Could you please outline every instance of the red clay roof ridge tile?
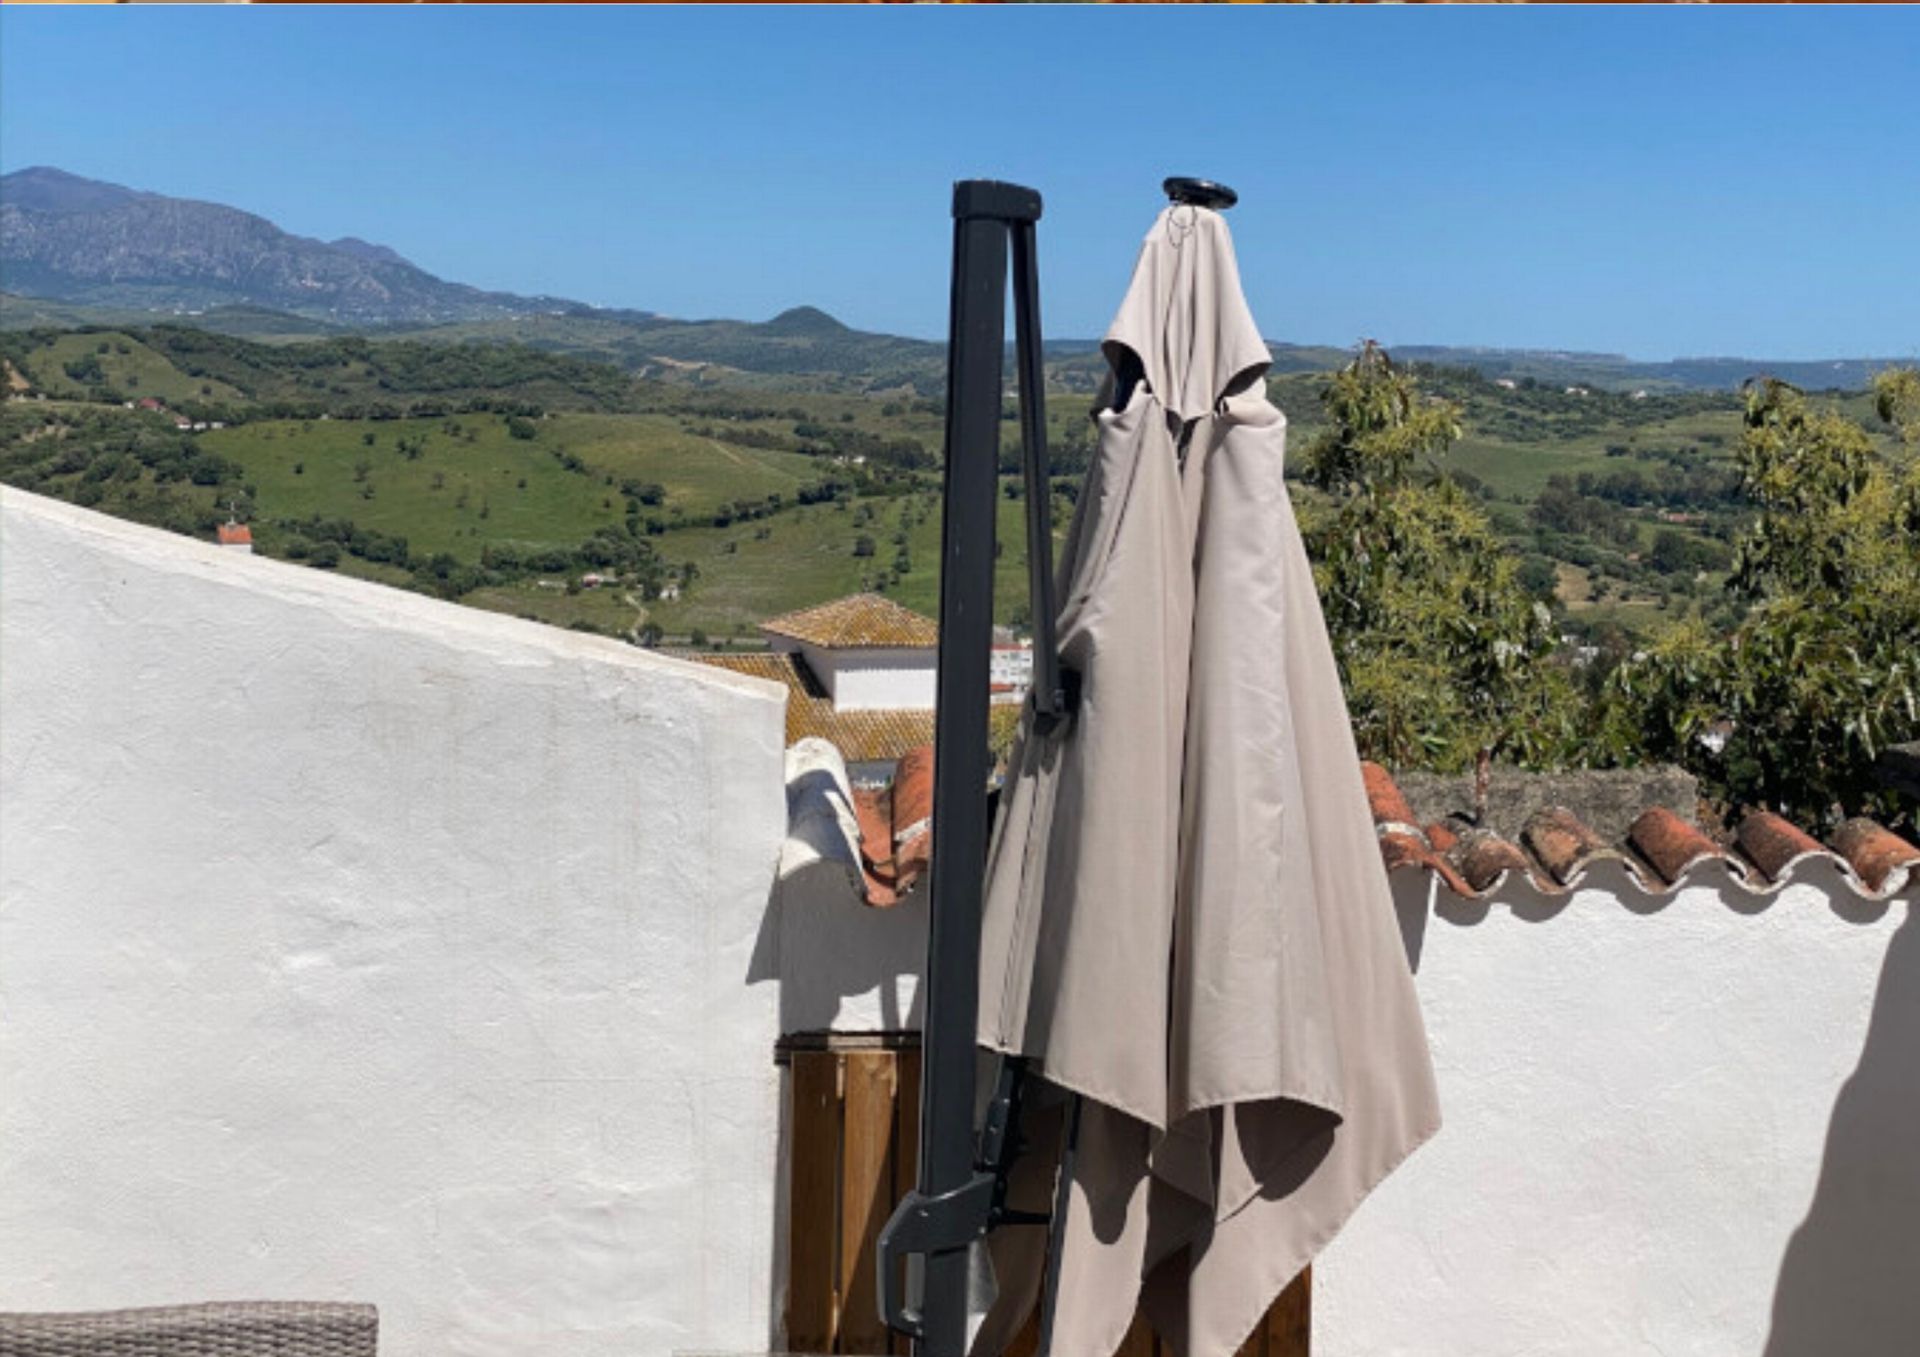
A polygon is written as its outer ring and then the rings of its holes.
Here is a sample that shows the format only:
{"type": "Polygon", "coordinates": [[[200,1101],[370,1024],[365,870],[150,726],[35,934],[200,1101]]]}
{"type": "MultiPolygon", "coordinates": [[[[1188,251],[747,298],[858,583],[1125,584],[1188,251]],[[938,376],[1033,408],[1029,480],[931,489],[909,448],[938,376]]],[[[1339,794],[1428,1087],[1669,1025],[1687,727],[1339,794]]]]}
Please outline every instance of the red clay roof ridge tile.
{"type": "Polygon", "coordinates": [[[1598,863],[1618,861],[1634,886],[1647,894],[1667,895],[1696,880],[1694,870],[1709,861],[1722,865],[1731,883],[1749,894],[1772,894],[1789,883],[1798,864],[1816,860],[1834,866],[1858,895],[1885,900],[1920,881],[1920,847],[1870,818],[1855,818],[1839,826],[1831,849],[1780,815],[1762,810],[1748,814],[1731,837],[1737,850],[1665,806],[1651,806],[1633,819],[1621,843],[1611,843],[1564,806],[1552,806],[1529,815],[1516,842],[1463,821],[1434,822],[1421,828],[1409,800],[1382,766],[1363,762],[1363,777],[1387,869],[1416,867],[1435,872],[1457,893],[1480,898],[1500,888],[1511,872],[1523,872],[1534,887],[1547,894],[1566,895],[1598,863]]]}
{"type": "Polygon", "coordinates": [[[1834,847],[1870,891],[1891,893],[1904,887],[1910,876],[1920,879],[1920,849],[1871,819],[1857,817],[1846,821],[1834,832],[1834,847]]]}
{"type": "MultiPolygon", "coordinates": [[[[1711,861],[1722,865],[1732,883],[1750,894],[1774,894],[1788,883],[1797,864],[1813,859],[1833,865],[1855,893],[1874,899],[1887,899],[1920,880],[1920,847],[1869,818],[1849,819],[1836,830],[1831,850],[1778,814],[1762,811],[1749,814],[1736,829],[1737,852],[1665,806],[1651,806],[1632,821],[1623,844],[1611,844],[1564,806],[1547,807],[1528,817],[1518,843],[1471,824],[1442,822],[1420,825],[1408,800],[1381,765],[1366,762],[1361,766],[1384,865],[1391,872],[1409,867],[1433,873],[1455,894],[1480,900],[1498,890],[1512,873],[1520,872],[1535,890],[1558,897],[1570,893],[1596,862],[1619,861],[1637,890],[1668,896],[1693,880],[1694,868],[1711,861]]],[[[902,755],[890,786],[853,793],[866,898],[873,907],[889,907],[911,893],[930,872],[934,755],[932,744],[922,743],[902,755]]]]}
{"type": "Polygon", "coordinates": [[[1668,887],[1678,884],[1696,864],[1709,860],[1718,860],[1734,866],[1732,857],[1699,826],[1688,822],[1663,805],[1649,808],[1636,818],[1629,830],[1629,842],[1668,887]]]}
{"type": "Polygon", "coordinates": [[[1509,874],[1517,871],[1528,877],[1537,887],[1542,885],[1532,863],[1518,845],[1489,830],[1473,829],[1463,834],[1453,855],[1471,889],[1466,894],[1480,897],[1497,888],[1509,874]]]}
{"type": "Polygon", "coordinates": [[[1736,841],[1743,852],[1771,882],[1779,882],[1789,874],[1793,866],[1809,858],[1828,858],[1827,850],[1815,839],[1774,811],[1752,811],[1744,817],[1736,829],[1736,841]]]}

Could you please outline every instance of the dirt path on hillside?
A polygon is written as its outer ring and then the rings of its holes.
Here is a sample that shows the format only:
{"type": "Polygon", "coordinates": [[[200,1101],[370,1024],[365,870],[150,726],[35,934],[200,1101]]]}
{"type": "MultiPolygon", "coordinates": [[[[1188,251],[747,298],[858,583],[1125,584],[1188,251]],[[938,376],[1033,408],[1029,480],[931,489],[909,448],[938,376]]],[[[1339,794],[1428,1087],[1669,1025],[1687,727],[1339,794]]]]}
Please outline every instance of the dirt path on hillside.
{"type": "Polygon", "coordinates": [[[737,465],[745,467],[751,467],[755,464],[738,451],[729,447],[717,440],[709,437],[705,440],[723,455],[737,465]]]}

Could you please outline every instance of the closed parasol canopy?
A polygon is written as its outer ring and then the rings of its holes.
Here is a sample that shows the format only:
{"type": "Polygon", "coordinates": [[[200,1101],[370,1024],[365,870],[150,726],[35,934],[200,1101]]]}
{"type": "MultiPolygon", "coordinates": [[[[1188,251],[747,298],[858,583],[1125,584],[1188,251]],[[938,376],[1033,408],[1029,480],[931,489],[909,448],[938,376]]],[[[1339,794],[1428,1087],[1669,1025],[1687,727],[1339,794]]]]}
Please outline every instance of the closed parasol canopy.
{"type": "MultiPolygon", "coordinates": [[[[1210,208],[1176,202],[1155,219],[1103,351],[1111,370],[1096,417],[1098,441],[1060,561],[1058,635],[1062,667],[1078,677],[1077,708],[1061,723],[1027,720],[1013,754],[990,849],[981,948],[978,1043],[1024,1061],[1055,1097],[1032,1099],[1031,1142],[1010,1190],[1044,1209],[1056,1168],[1062,1178],[1051,1289],[1053,1354],[1105,1357],[1120,1345],[1139,1303],[1174,1350],[1196,1357],[1227,1357],[1372,1188],[1440,1124],[1431,1061],[1324,622],[1283,477],[1286,419],[1265,395],[1269,353],[1244,299],[1226,219],[1210,208]]],[[[976,1335],[976,1352],[1006,1343],[1041,1289],[1039,1232],[1007,1228],[991,1236],[1000,1299],[976,1335]]]]}

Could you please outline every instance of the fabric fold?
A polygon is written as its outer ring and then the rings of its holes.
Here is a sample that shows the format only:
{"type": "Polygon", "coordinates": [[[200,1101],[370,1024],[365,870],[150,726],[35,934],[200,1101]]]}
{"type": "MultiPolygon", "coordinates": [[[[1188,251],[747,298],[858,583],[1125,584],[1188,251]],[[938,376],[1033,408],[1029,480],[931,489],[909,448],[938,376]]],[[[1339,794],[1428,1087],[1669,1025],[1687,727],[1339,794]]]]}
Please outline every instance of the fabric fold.
{"type": "MultiPolygon", "coordinates": [[[[1096,412],[1097,444],[1059,566],[1061,661],[1081,677],[1073,716],[1044,734],[1024,717],[990,847],[982,939],[980,1045],[1025,1060],[1051,1087],[1085,1098],[1063,1219],[1054,1347],[1060,1357],[1108,1357],[1142,1305],[1178,1353],[1229,1357],[1278,1294],[1389,1170],[1439,1126],[1427,1045],[1325,626],[1284,479],[1286,420],[1264,394],[1268,353],[1242,295],[1230,237],[1219,213],[1183,205],[1159,214],[1104,347],[1122,407],[1096,412]]],[[[1032,1239],[994,1242],[1002,1300],[975,1349],[993,1354],[1039,1291],[1032,1239]]],[[[1054,1103],[1021,1171],[1030,1190],[1059,1163],[1062,1119],[1054,1103]]]]}

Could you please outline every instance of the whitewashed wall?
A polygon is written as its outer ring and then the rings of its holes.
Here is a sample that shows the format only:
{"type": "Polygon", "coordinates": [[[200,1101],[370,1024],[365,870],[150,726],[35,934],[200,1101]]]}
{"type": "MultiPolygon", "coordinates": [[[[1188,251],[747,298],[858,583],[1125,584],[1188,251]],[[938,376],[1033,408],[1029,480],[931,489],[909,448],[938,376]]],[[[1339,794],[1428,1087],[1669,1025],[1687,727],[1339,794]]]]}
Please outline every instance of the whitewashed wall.
{"type": "Polygon", "coordinates": [[[184,540],[11,491],[0,491],[0,1309],[85,1308],[255,1297],[359,1300],[381,1307],[383,1353],[662,1357],[677,1349],[764,1349],[775,1281],[776,985],[749,983],[783,831],[781,690],[706,667],[184,540]]]}
{"type": "Polygon", "coordinates": [[[870,648],[829,650],[805,644],[802,648],[805,659],[830,695],[837,710],[931,709],[935,704],[937,677],[935,651],[929,648],[870,648]]]}
{"type": "Polygon", "coordinates": [[[858,837],[846,765],[830,742],[810,737],[789,748],[786,761],[790,830],[780,858],[779,883],[768,918],[768,946],[755,973],[780,980],[780,1022],[782,1033],[865,1033],[918,1030],[922,1014],[921,977],[925,969],[929,888],[923,885],[889,908],[877,909],[867,904],[862,893],[858,837]]]}
{"type": "Polygon", "coordinates": [[[1598,887],[1555,902],[1515,884],[1490,906],[1467,901],[1406,872],[1397,881],[1439,1077],[1445,1126],[1363,1208],[1316,1268],[1316,1354],[1337,1357],[1887,1357],[1920,1351],[1920,926],[1909,900],[1871,905],[1823,866],[1801,867],[1801,883],[1766,901],[1710,878],[1659,903],[1603,870],[1598,887]]]}
{"type": "MultiPolygon", "coordinates": [[[[1440,1080],[1445,1125],[1362,1208],[1316,1266],[1314,1350],[1318,1357],[1900,1357],[1920,1351],[1920,934],[1910,899],[1869,904],[1820,864],[1801,864],[1796,884],[1768,900],[1716,882],[1711,864],[1670,901],[1652,900],[1604,866],[1570,899],[1553,901],[1514,881],[1489,903],[1463,900],[1416,871],[1393,878],[1440,1080]]],[[[836,776],[817,760],[792,765],[796,833],[782,862],[781,934],[812,940],[785,957],[783,1008],[789,1030],[915,1025],[927,888],[885,913],[856,902],[836,776]]]]}

